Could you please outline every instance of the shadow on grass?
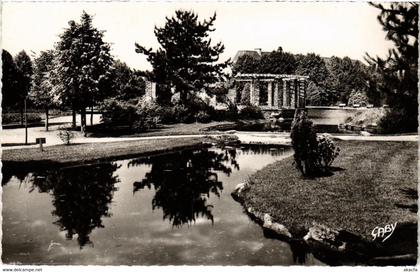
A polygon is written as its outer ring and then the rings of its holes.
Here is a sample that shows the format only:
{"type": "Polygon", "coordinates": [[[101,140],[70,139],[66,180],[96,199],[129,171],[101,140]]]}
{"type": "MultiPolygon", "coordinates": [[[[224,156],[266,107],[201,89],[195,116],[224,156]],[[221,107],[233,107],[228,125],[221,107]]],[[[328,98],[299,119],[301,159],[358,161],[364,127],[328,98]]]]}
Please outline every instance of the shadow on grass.
{"type": "Polygon", "coordinates": [[[1,146],[4,147],[22,146],[27,146],[36,145],[36,143],[34,142],[32,142],[27,144],[23,143],[2,143],[1,146]]]}
{"type": "Polygon", "coordinates": [[[304,176],[304,179],[311,180],[315,180],[313,179],[324,177],[328,177],[332,176],[337,172],[345,171],[346,170],[345,168],[337,167],[330,167],[324,172],[322,172],[320,171],[307,176],[304,176]]]}

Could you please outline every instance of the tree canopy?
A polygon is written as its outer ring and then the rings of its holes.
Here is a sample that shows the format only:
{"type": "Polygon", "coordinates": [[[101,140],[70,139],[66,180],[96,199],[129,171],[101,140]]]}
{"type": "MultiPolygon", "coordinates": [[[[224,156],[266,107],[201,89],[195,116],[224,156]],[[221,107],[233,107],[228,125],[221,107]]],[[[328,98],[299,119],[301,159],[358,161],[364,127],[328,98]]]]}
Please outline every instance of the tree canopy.
{"type": "Polygon", "coordinates": [[[51,80],[51,72],[53,68],[54,52],[52,49],[47,51],[41,51],[38,57],[34,61],[34,70],[31,90],[29,96],[31,100],[35,105],[44,109],[45,111],[45,129],[48,130],[48,115],[49,109],[55,102],[54,91],[54,87],[51,80]]]}
{"type": "Polygon", "coordinates": [[[294,55],[290,53],[283,51],[280,46],[278,49],[267,54],[262,54],[259,67],[259,73],[264,73],[285,74],[292,74],[296,72],[297,63],[294,55]]]}
{"type": "Polygon", "coordinates": [[[15,62],[18,72],[18,102],[21,107],[23,107],[23,102],[27,96],[30,90],[31,86],[32,77],[33,71],[33,66],[31,58],[30,58],[24,50],[21,50],[15,57],[15,62]]]}
{"type": "Polygon", "coordinates": [[[34,61],[34,66],[33,81],[30,96],[34,104],[43,107],[49,107],[53,102],[54,95],[53,91],[53,87],[49,79],[49,75],[52,69],[53,69],[54,51],[50,50],[45,51],[41,51],[38,57],[34,61]]]}
{"type": "Polygon", "coordinates": [[[209,37],[210,33],[214,31],[214,23],[216,19],[216,13],[208,19],[201,22],[198,19],[198,15],[191,11],[177,10],[174,16],[166,19],[165,25],[161,28],[155,27],[154,33],[161,47],[155,51],[148,49],[137,43],[135,44],[136,52],[146,55],[153,68],[153,72],[150,76],[155,82],[168,86],[173,89],[176,93],[180,93],[181,102],[184,103],[193,98],[194,92],[201,91],[202,89],[211,88],[224,74],[223,70],[228,66],[230,60],[219,62],[220,55],[224,50],[224,45],[220,42],[214,45],[209,37]]]}
{"type": "Polygon", "coordinates": [[[3,73],[2,78],[2,104],[3,110],[6,108],[11,108],[17,105],[19,98],[19,91],[18,84],[19,80],[18,75],[18,70],[11,54],[7,50],[2,50],[2,69],[3,73]]]}
{"type": "Polygon", "coordinates": [[[111,96],[115,97],[116,99],[120,99],[126,101],[131,99],[138,98],[145,94],[145,83],[142,77],[142,73],[138,71],[132,69],[125,63],[115,59],[113,66],[113,70],[112,74],[113,83],[112,92],[111,96]]]}
{"type": "Polygon", "coordinates": [[[340,101],[346,103],[347,103],[349,98],[352,91],[359,91],[366,92],[367,86],[368,88],[367,82],[369,78],[367,72],[367,68],[364,64],[357,60],[353,60],[348,57],[341,58],[335,57],[331,57],[327,65],[329,72],[329,77],[326,84],[328,89],[335,93],[336,97],[334,102],[340,101]]]}

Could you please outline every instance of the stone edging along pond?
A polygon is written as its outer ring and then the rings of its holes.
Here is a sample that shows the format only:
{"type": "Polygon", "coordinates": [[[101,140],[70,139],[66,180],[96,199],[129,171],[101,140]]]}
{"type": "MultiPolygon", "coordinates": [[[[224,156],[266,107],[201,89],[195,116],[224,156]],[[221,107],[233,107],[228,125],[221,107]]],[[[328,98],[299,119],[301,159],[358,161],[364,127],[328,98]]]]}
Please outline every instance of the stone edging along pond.
{"type": "MultiPolygon", "coordinates": [[[[245,182],[237,185],[235,189],[231,194],[234,200],[238,201],[244,208],[249,217],[263,227],[264,233],[271,237],[290,243],[306,244],[305,248],[322,261],[332,265],[415,265],[417,261],[417,255],[412,254],[394,255],[385,252],[379,245],[360,236],[345,230],[336,230],[321,224],[313,223],[313,226],[306,230],[308,232],[303,236],[293,235],[286,226],[278,222],[274,222],[270,214],[258,211],[246,203],[242,195],[244,191],[249,189],[249,184],[245,182]]],[[[413,224],[406,224],[402,223],[403,226],[413,227],[413,224]]]]}

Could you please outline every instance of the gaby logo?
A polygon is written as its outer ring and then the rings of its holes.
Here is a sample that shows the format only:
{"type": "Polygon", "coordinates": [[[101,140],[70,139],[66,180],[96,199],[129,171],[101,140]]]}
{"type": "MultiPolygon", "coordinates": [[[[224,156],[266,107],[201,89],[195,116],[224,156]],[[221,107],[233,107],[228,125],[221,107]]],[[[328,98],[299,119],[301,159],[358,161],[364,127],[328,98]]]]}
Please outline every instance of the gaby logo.
{"type": "Polygon", "coordinates": [[[383,242],[389,238],[393,233],[396,227],[397,223],[396,221],[395,224],[390,224],[386,225],[383,227],[375,227],[372,231],[373,241],[377,238],[381,238],[385,236],[385,238],[381,241],[383,242]]]}

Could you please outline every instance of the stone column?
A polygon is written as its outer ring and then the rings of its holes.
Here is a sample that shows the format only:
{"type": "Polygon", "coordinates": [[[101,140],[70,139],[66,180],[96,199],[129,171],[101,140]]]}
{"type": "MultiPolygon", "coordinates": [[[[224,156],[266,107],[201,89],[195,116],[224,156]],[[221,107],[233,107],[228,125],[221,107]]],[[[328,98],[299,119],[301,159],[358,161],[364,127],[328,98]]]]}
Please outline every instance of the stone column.
{"type": "Polygon", "coordinates": [[[297,80],[293,79],[291,80],[290,81],[290,89],[289,87],[290,95],[290,104],[289,104],[291,108],[296,108],[296,85],[295,81],[297,80]]]}
{"type": "Polygon", "coordinates": [[[253,101],[254,99],[254,105],[259,106],[260,102],[260,89],[258,80],[254,81],[253,81],[255,85],[254,86],[254,96],[253,101]]]}
{"type": "Polygon", "coordinates": [[[299,79],[299,87],[298,91],[299,95],[298,106],[300,108],[304,108],[305,106],[305,79],[299,79]]]}
{"type": "Polygon", "coordinates": [[[267,85],[268,99],[268,103],[267,103],[270,108],[273,106],[273,96],[272,83],[274,82],[269,81],[268,83],[267,81],[267,85]]]}
{"type": "Polygon", "coordinates": [[[277,81],[275,81],[274,84],[274,97],[273,101],[274,105],[274,108],[278,109],[279,107],[279,93],[278,86],[279,88],[278,84],[279,85],[277,81]]]}
{"type": "Polygon", "coordinates": [[[289,79],[285,78],[287,79],[284,79],[283,92],[283,107],[288,108],[290,107],[289,101],[290,103],[289,94],[289,79]]]}

